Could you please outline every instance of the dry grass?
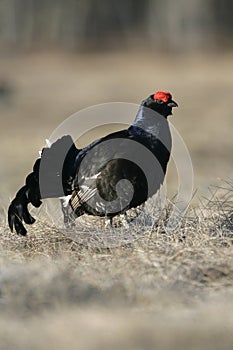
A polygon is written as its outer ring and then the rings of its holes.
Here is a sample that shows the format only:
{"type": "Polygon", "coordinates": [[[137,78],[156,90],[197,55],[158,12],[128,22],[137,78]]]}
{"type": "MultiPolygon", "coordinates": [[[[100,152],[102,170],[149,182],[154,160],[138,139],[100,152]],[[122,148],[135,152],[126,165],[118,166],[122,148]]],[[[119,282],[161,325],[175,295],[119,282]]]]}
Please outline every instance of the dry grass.
{"type": "Polygon", "coordinates": [[[175,232],[169,235],[163,229],[164,220],[162,217],[155,228],[140,227],[146,232],[134,241],[115,248],[90,247],[73,241],[57,229],[40,220],[31,230],[27,238],[10,235],[8,229],[3,226],[1,230],[0,311],[0,336],[2,349],[41,349],[55,347],[59,349],[69,348],[92,349],[118,348],[137,349],[184,349],[188,347],[192,349],[231,349],[233,320],[232,315],[233,260],[232,249],[233,238],[232,221],[232,190],[228,187],[219,197],[216,196],[197,212],[191,209],[175,232]]]}
{"type": "MultiPolygon", "coordinates": [[[[0,75],[11,83],[14,90],[10,100],[0,101],[1,128],[0,215],[0,349],[98,349],[232,349],[233,263],[232,182],[224,184],[218,195],[207,194],[211,200],[203,204],[196,198],[196,206],[190,210],[178,229],[168,236],[163,229],[163,218],[154,229],[143,227],[143,234],[137,235],[137,239],[117,247],[105,249],[81,244],[80,240],[74,241],[48,222],[42,211],[37,222],[30,230],[27,239],[10,233],[5,221],[7,205],[29,171],[43,141],[64,117],[83,107],[102,102],[115,101],[137,102],[156,88],[171,90],[181,106],[172,121],[184,137],[190,150],[196,177],[195,187],[205,189],[219,176],[223,178],[232,177],[232,117],[230,108],[232,97],[232,55],[205,57],[159,57],[152,53],[120,53],[84,57],[53,55],[1,58],[0,75]]],[[[171,166],[168,182],[176,190],[176,177],[171,166]]]]}

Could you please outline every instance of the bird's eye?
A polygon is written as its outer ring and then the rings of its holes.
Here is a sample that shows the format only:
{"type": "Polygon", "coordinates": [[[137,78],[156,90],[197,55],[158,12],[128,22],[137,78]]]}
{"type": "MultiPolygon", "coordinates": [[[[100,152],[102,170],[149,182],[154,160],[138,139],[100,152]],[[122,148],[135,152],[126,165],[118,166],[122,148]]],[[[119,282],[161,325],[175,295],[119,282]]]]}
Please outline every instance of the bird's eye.
{"type": "Polygon", "coordinates": [[[156,100],[156,103],[159,104],[163,104],[165,102],[161,100],[156,100]]]}

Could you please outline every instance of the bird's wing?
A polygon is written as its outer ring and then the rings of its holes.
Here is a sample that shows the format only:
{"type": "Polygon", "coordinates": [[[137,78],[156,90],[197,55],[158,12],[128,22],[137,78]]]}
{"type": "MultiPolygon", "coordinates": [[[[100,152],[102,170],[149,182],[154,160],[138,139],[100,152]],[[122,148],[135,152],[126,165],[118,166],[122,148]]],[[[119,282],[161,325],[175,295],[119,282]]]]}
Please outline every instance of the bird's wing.
{"type": "Polygon", "coordinates": [[[112,159],[117,156],[119,157],[122,153],[122,148],[120,146],[125,139],[130,139],[132,136],[128,130],[122,130],[110,134],[97,140],[93,142],[89,145],[81,150],[78,154],[75,161],[75,167],[78,174],[79,172],[79,180],[82,178],[94,178],[99,172],[101,168],[106,162],[108,159],[112,159]],[[119,146],[119,147],[116,147],[116,143],[119,146]],[[118,151],[121,149],[121,152],[118,151]]]}
{"type": "MultiPolygon", "coordinates": [[[[74,191],[71,198],[70,203],[74,210],[79,210],[84,204],[95,196],[98,190],[97,183],[102,183],[102,187],[107,185],[106,191],[111,190],[108,186],[109,182],[105,183],[105,176],[109,177],[128,178],[133,179],[133,174],[125,171],[122,167],[122,162],[109,162],[115,159],[124,159],[136,164],[145,172],[146,178],[150,178],[153,184],[151,188],[153,189],[158,187],[158,183],[162,182],[166,169],[166,165],[169,158],[169,152],[159,139],[145,132],[136,133],[131,128],[115,132],[95,141],[80,152],[76,159],[76,176],[74,182],[74,191]],[[111,164],[111,168],[106,164],[111,164]]],[[[129,168],[134,169],[131,165],[129,168]]],[[[115,178],[112,182],[115,183],[115,178]]],[[[95,202],[100,204],[99,201],[95,202]]]]}
{"type": "Polygon", "coordinates": [[[95,141],[80,151],[77,157],[75,166],[77,170],[76,177],[74,181],[74,188],[70,202],[72,207],[76,212],[86,202],[92,198],[97,192],[96,183],[97,178],[101,175],[101,170],[110,160],[118,158],[124,157],[124,140],[134,139],[134,136],[127,130],[122,130],[110,134],[95,141]]]}

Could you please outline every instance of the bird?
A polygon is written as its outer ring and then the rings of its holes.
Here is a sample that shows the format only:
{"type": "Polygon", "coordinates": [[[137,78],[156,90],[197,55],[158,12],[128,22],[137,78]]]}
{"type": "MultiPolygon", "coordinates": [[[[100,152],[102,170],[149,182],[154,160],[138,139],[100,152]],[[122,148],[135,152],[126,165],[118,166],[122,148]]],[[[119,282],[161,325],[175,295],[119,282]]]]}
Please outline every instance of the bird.
{"type": "Polygon", "coordinates": [[[157,91],[142,101],[133,123],[126,129],[111,133],[94,141],[82,149],[78,149],[70,135],[64,135],[49,146],[42,149],[40,158],[35,161],[32,172],[26,178],[24,186],[19,189],[9,206],[8,213],[8,222],[11,232],[15,230],[18,235],[26,236],[27,232],[25,224],[31,225],[36,221],[29,212],[28,205],[31,204],[37,208],[42,204],[42,200],[46,198],[61,198],[64,223],[68,225],[73,225],[75,220],[82,215],[86,214],[108,218],[111,226],[114,217],[120,214],[126,214],[129,209],[138,207],[143,204],[159,190],[164,180],[171,152],[172,142],[168,118],[172,113],[172,109],[179,106],[173,99],[171,93],[164,91],[157,91]]]}

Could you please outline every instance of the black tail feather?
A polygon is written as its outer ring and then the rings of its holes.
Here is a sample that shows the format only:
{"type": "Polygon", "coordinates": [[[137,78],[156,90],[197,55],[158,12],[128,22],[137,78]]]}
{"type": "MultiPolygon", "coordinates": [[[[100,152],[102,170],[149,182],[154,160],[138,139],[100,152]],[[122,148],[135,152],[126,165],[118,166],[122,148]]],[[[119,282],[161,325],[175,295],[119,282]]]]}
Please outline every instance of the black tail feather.
{"type": "Polygon", "coordinates": [[[33,172],[27,176],[25,185],[18,191],[14,199],[11,203],[8,210],[8,222],[11,232],[15,229],[16,233],[25,236],[27,232],[23,224],[23,222],[30,225],[34,223],[35,219],[30,215],[28,208],[29,203],[38,208],[42,203],[41,198],[58,197],[71,193],[71,184],[75,171],[74,167],[75,161],[78,151],[73,142],[71,136],[67,135],[58,140],[48,148],[44,148],[40,159],[37,159],[33,167],[33,172]],[[43,174],[43,182],[46,183],[46,187],[48,191],[44,191],[42,197],[40,187],[41,165],[42,163],[45,170],[43,174]],[[60,174],[57,167],[61,162],[61,154],[64,158],[63,165],[60,174]],[[59,188],[56,184],[61,183],[59,188]]]}

